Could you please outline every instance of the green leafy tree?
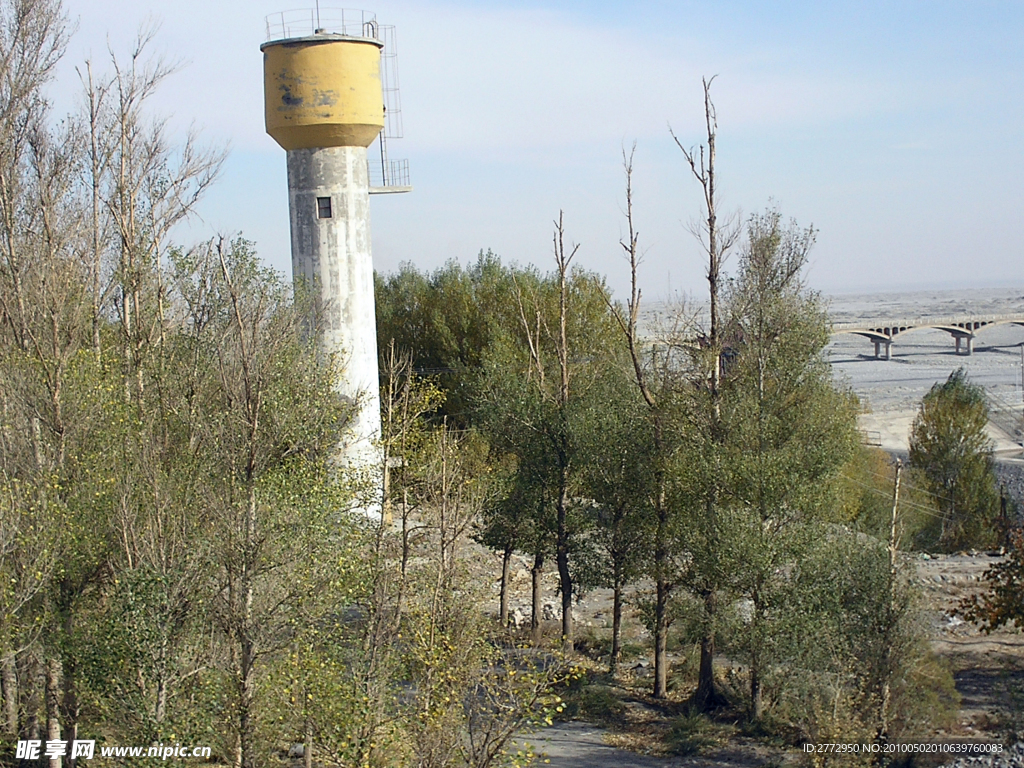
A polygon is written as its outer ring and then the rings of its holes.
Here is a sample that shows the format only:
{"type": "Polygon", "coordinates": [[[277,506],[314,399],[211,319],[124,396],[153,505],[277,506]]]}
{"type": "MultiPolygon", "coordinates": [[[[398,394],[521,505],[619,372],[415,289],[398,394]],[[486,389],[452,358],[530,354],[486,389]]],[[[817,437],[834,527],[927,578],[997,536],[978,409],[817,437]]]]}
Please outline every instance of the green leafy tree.
{"type": "MultiPolygon", "coordinates": [[[[881,540],[890,536],[893,486],[893,461],[891,455],[881,449],[860,445],[843,468],[839,482],[841,489],[837,500],[841,505],[836,518],[852,523],[856,530],[881,540]]],[[[913,547],[930,529],[931,523],[937,519],[939,511],[934,498],[926,488],[927,483],[920,469],[904,465],[902,469],[903,479],[901,483],[897,534],[905,546],[913,547]]]]}
{"type": "Polygon", "coordinates": [[[499,594],[499,621],[503,627],[509,623],[509,586],[511,561],[515,552],[529,552],[536,537],[534,526],[537,521],[532,513],[539,505],[530,498],[531,487],[522,473],[516,472],[514,456],[504,466],[507,477],[504,483],[505,490],[497,495],[496,500],[482,509],[476,541],[501,554],[502,560],[499,594]]]}
{"type": "MultiPolygon", "coordinates": [[[[519,327],[495,340],[477,385],[477,407],[482,429],[497,450],[516,455],[520,482],[533,487],[527,491],[520,485],[523,495],[537,503],[534,535],[549,531],[559,574],[562,608],[562,639],[567,651],[573,648],[572,599],[576,583],[574,571],[575,549],[582,544],[581,532],[591,523],[578,498],[582,485],[581,436],[593,411],[591,402],[595,374],[614,359],[614,325],[605,300],[606,289],[600,277],[570,265],[578,247],[565,251],[561,218],[555,222],[554,249],[556,270],[541,280],[531,275],[529,282],[516,282],[512,298],[519,315],[519,327]]],[[[546,541],[535,539],[535,564],[542,562],[546,541]]]]}
{"type": "MultiPolygon", "coordinates": [[[[760,720],[763,713],[762,681],[773,659],[774,621],[787,610],[779,602],[786,568],[801,558],[820,535],[817,524],[832,515],[836,498],[835,480],[856,446],[854,397],[835,388],[824,350],[829,340],[829,320],[820,299],[806,288],[801,279],[815,232],[784,224],[778,211],[772,210],[749,219],[747,245],[729,295],[731,335],[723,381],[722,418],[726,430],[723,490],[718,521],[720,551],[703,551],[697,542],[691,547],[698,572],[704,557],[713,558],[728,569],[721,586],[750,602],[749,619],[735,648],[750,666],[751,718],[760,720]]],[[[699,509],[694,518],[700,533],[706,528],[699,509]]]]}
{"type": "Polygon", "coordinates": [[[983,388],[970,382],[965,371],[961,368],[950,374],[946,382],[934,385],[924,398],[911,430],[910,443],[910,462],[924,473],[931,493],[936,497],[941,517],[935,543],[948,551],[974,546],[985,546],[994,539],[994,519],[998,510],[998,497],[992,459],[992,440],[987,436],[988,409],[983,388]]]}
{"type": "Polygon", "coordinates": [[[772,691],[774,720],[799,729],[809,741],[872,740],[882,732],[882,681],[890,682],[889,715],[883,727],[890,739],[919,739],[936,727],[946,727],[955,720],[959,699],[949,670],[929,651],[927,627],[921,613],[912,569],[900,566],[893,575],[885,543],[829,525],[816,545],[794,564],[780,597],[785,608],[775,627],[776,663],[767,672],[766,682],[772,691]]]}
{"type": "Polygon", "coordinates": [[[587,497],[594,500],[593,523],[588,535],[587,546],[581,553],[582,567],[581,581],[586,585],[612,589],[612,639],[609,660],[610,672],[614,674],[620,659],[622,627],[623,591],[626,586],[639,580],[651,567],[649,545],[656,527],[653,494],[656,484],[655,464],[657,453],[652,427],[646,408],[632,378],[632,371],[623,370],[626,366],[612,365],[597,376],[590,414],[581,437],[581,463],[587,497]]]}
{"type": "Polygon", "coordinates": [[[430,275],[419,272],[412,264],[403,264],[397,272],[384,277],[377,275],[375,286],[378,341],[383,355],[393,341],[399,355],[408,354],[416,374],[431,377],[445,393],[445,403],[436,414],[436,418],[447,416],[452,423],[466,426],[472,419],[472,385],[490,346],[500,334],[514,331],[520,322],[514,299],[516,284],[528,285],[538,277],[531,269],[503,264],[497,254],[482,251],[475,262],[465,268],[453,259],[430,275]]]}

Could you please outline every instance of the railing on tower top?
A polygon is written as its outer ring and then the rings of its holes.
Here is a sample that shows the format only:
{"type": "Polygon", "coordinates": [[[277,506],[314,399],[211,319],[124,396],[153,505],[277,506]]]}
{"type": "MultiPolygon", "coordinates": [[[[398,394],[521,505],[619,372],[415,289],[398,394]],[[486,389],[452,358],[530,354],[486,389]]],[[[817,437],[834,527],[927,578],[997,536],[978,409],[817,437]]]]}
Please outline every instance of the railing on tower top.
{"type": "Polygon", "coordinates": [[[384,110],[384,127],[368,153],[371,193],[411,191],[408,160],[389,160],[388,155],[387,140],[401,138],[403,134],[402,115],[399,91],[396,38],[394,26],[378,24],[374,13],[360,10],[331,8],[321,8],[318,4],[315,8],[287,10],[266,16],[266,33],[268,42],[325,35],[375,40],[382,46],[380,72],[384,110]]]}
{"type": "Polygon", "coordinates": [[[317,34],[331,34],[351,37],[381,40],[381,32],[374,13],[360,10],[328,8],[311,8],[290,10],[272,14],[266,17],[266,29],[268,41],[311,36],[317,34]]]}

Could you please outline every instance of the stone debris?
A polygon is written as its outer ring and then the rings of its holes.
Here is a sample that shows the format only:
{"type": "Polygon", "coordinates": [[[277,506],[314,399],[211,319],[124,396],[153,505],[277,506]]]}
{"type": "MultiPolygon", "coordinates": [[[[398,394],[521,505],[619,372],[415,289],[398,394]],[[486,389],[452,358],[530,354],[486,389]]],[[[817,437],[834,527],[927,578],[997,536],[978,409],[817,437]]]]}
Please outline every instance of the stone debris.
{"type": "Polygon", "coordinates": [[[509,612],[509,623],[512,628],[517,629],[529,627],[530,619],[529,614],[520,608],[518,607],[512,607],[509,612]]]}
{"type": "Polygon", "coordinates": [[[1018,742],[998,752],[961,757],[944,764],[943,768],[1024,768],[1024,742],[1018,742]]]}

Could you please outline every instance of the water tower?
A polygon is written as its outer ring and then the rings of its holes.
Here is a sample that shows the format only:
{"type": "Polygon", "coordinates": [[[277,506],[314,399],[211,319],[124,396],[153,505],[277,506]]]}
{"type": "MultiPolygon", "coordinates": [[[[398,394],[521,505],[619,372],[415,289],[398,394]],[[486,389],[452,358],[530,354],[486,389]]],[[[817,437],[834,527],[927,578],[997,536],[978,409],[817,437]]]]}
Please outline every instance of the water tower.
{"type": "Polygon", "coordinates": [[[267,133],[286,149],[293,276],[294,282],[320,292],[324,309],[317,333],[325,351],[339,356],[344,373],[335,386],[343,397],[359,403],[358,413],[342,446],[340,460],[352,466],[376,468],[380,458],[373,444],[380,434],[378,369],[369,204],[370,193],[409,191],[407,164],[387,160],[385,139],[401,135],[393,28],[378,25],[374,16],[363,11],[317,9],[306,11],[290,11],[267,17],[268,41],[261,46],[264,56],[265,116],[267,133]]]}

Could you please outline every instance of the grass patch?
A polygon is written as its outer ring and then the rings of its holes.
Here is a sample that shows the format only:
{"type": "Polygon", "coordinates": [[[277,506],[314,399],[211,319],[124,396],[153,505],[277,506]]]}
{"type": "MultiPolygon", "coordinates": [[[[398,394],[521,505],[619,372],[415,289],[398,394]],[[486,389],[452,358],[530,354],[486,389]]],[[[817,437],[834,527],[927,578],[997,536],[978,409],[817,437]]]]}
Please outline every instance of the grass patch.
{"type": "Polygon", "coordinates": [[[673,721],[665,737],[667,750],[672,754],[680,756],[698,755],[705,750],[721,745],[722,727],[712,722],[704,715],[697,713],[691,713],[679,716],[673,721]]]}
{"type": "Polygon", "coordinates": [[[566,698],[566,707],[565,712],[571,719],[579,719],[603,725],[621,725],[625,712],[625,706],[614,690],[609,686],[597,683],[591,683],[572,693],[566,698]]]}

